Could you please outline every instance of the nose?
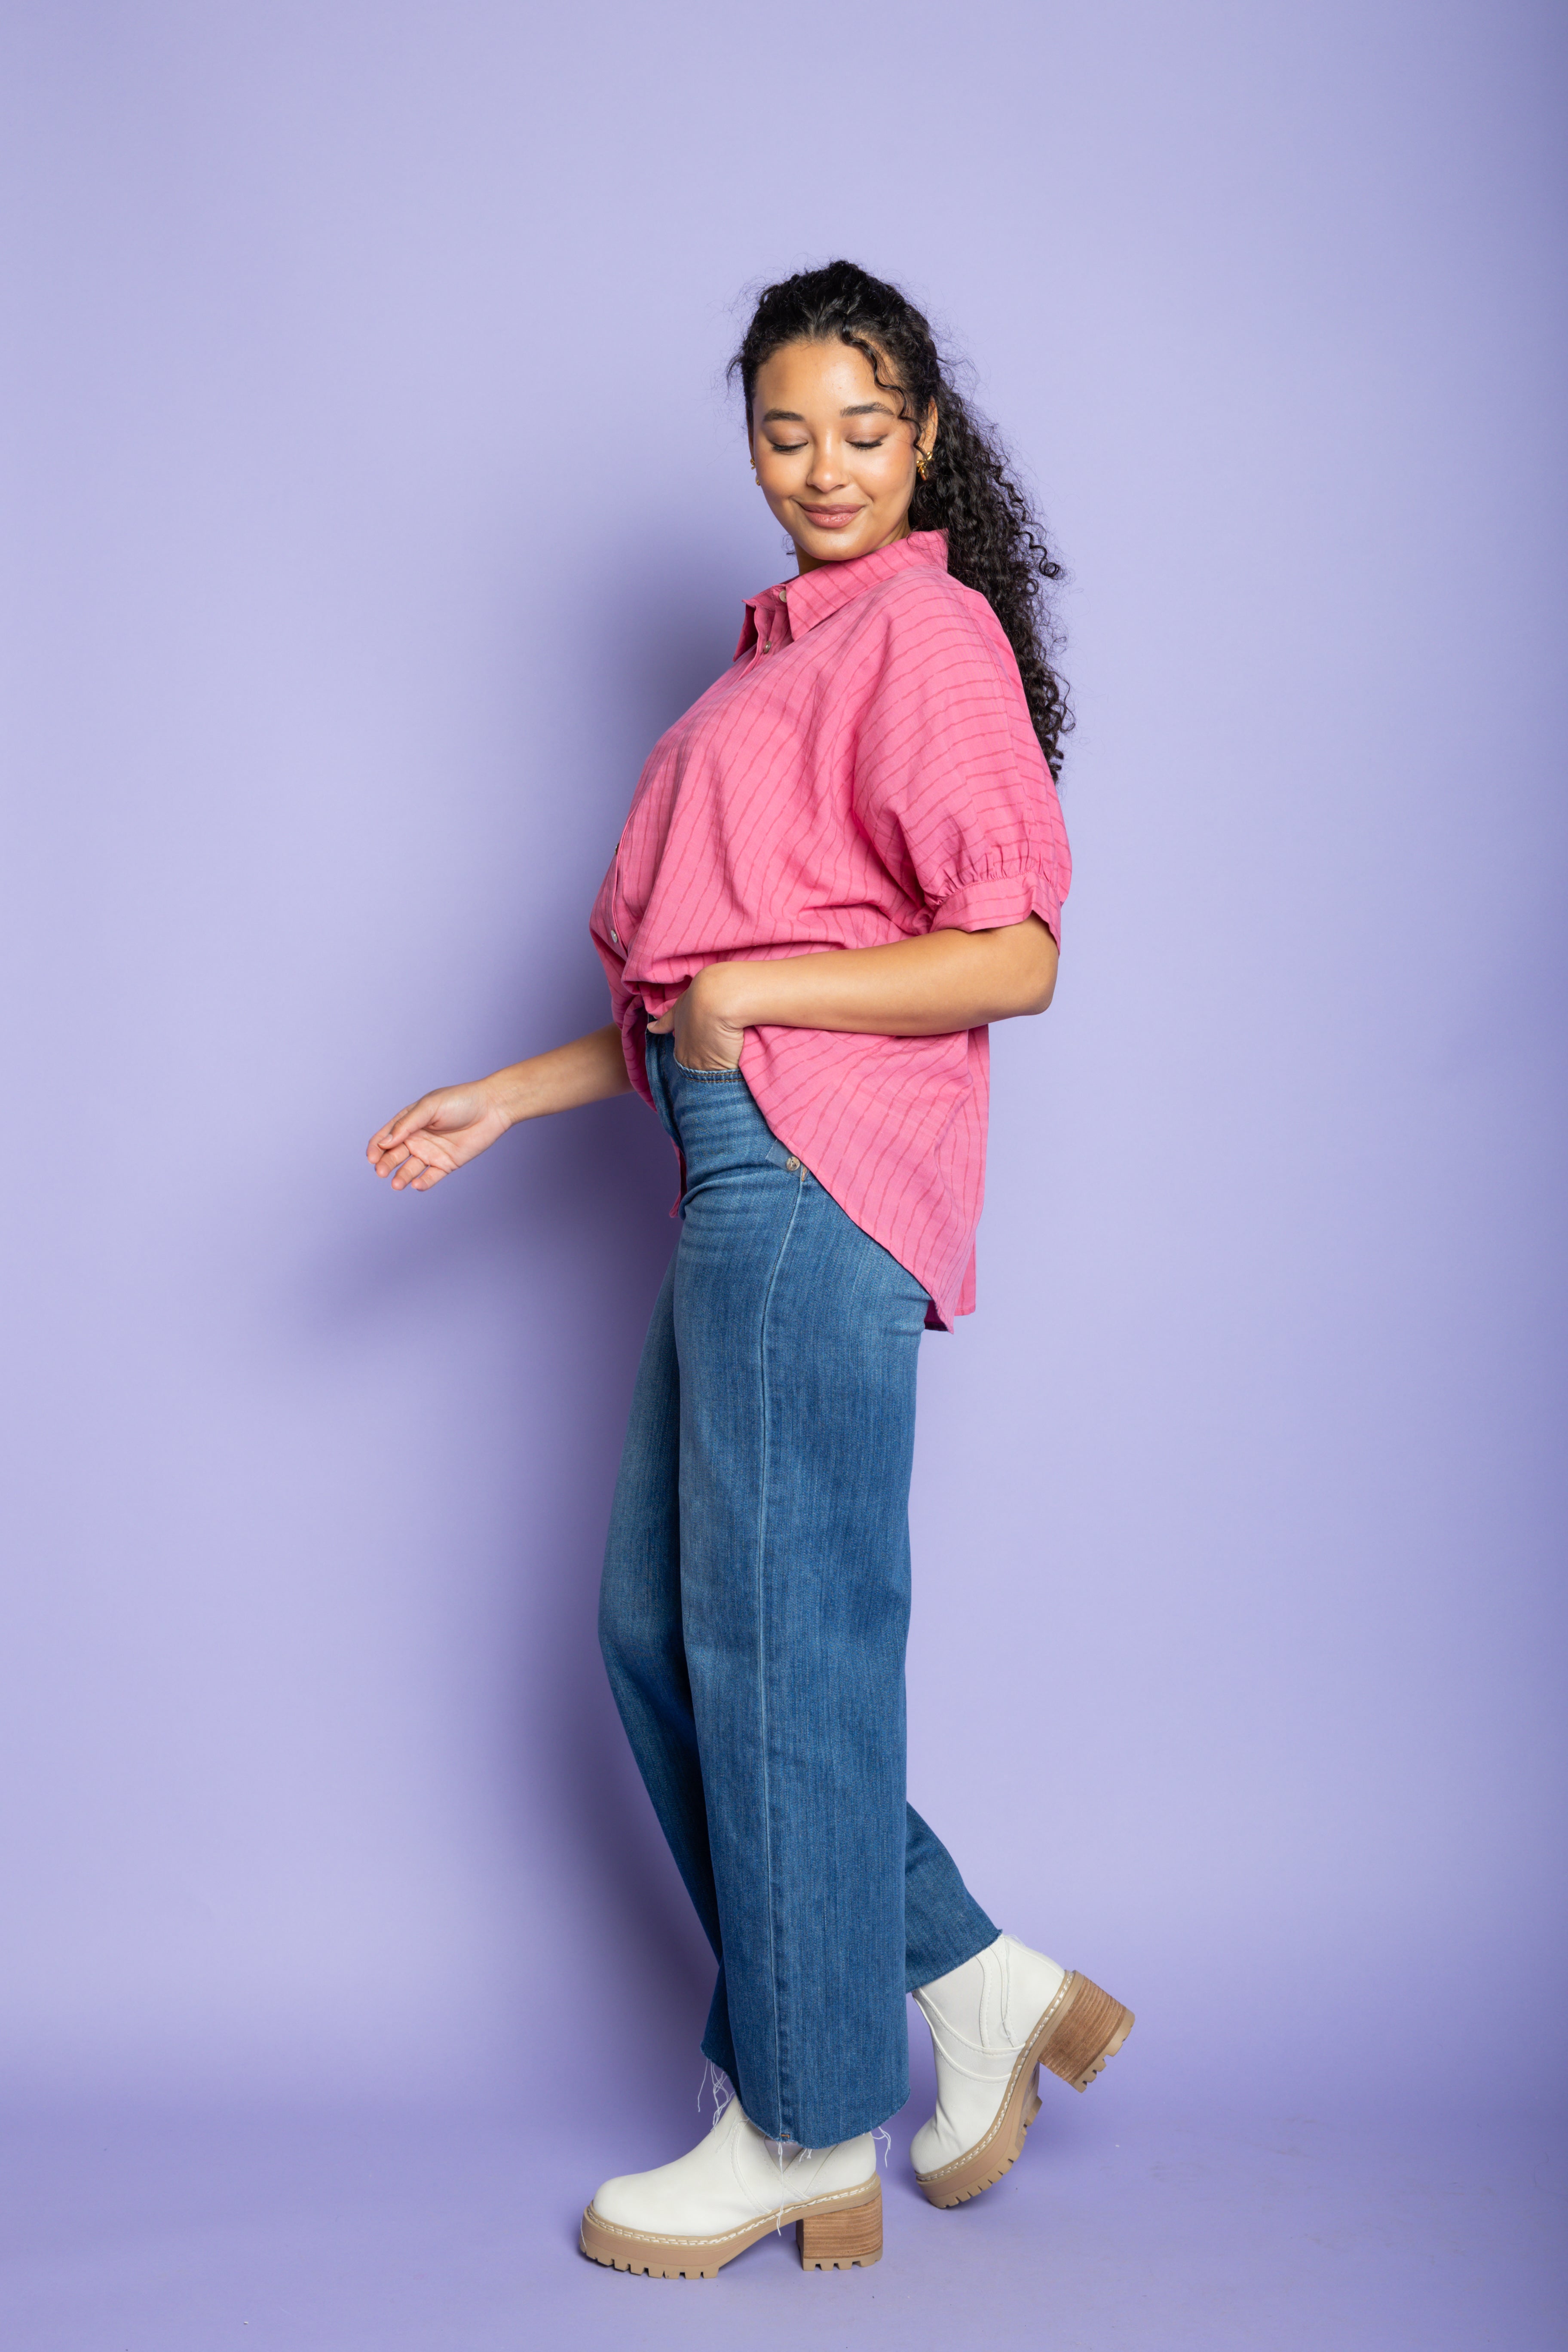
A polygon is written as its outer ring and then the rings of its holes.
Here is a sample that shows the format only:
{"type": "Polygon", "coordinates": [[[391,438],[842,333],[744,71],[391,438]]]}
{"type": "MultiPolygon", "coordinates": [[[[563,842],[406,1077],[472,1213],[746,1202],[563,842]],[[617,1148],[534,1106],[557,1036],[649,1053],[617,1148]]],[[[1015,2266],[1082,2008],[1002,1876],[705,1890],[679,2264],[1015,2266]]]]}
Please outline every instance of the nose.
{"type": "Polygon", "coordinates": [[[823,495],[843,487],[847,478],[838,458],[836,442],[830,439],[820,445],[813,457],[805,486],[815,494],[823,495]]]}

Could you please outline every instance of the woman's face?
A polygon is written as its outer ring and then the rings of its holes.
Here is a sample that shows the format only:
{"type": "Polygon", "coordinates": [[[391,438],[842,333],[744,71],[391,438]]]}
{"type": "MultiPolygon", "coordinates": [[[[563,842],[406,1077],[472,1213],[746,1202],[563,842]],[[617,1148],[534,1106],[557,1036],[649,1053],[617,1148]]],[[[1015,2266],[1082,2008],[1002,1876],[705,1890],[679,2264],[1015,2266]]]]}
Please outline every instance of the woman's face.
{"type": "MultiPolygon", "coordinates": [[[[899,396],[879,386],[872,367],[858,348],[837,341],[796,341],[782,347],[757,372],[752,415],[752,451],[759,484],[772,510],[795,541],[801,572],[861,555],[909,535],[909,509],[917,478],[915,430],[900,417],[899,396]]],[[[933,415],[920,440],[928,450],[936,422],[933,415]]]]}

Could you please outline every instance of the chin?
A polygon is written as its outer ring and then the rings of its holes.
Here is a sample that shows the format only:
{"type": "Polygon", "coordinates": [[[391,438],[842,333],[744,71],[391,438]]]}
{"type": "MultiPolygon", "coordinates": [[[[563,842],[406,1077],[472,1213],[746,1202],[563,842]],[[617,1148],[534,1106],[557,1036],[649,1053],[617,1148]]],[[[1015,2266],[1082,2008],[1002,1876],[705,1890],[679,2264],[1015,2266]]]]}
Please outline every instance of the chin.
{"type": "Polygon", "coordinates": [[[837,532],[814,531],[809,540],[800,542],[814,558],[820,562],[844,561],[866,551],[876,544],[876,533],[860,529],[852,531],[837,532]]]}

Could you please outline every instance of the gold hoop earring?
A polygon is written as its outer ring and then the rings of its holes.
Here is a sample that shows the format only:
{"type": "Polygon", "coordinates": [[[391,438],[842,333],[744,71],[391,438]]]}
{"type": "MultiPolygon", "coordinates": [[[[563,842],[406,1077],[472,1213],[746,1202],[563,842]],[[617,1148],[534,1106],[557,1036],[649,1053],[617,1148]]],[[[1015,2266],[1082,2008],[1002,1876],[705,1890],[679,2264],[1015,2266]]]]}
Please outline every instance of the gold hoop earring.
{"type": "Polygon", "coordinates": [[[917,470],[920,480],[923,481],[927,478],[930,467],[930,459],[924,451],[917,451],[917,470]]]}

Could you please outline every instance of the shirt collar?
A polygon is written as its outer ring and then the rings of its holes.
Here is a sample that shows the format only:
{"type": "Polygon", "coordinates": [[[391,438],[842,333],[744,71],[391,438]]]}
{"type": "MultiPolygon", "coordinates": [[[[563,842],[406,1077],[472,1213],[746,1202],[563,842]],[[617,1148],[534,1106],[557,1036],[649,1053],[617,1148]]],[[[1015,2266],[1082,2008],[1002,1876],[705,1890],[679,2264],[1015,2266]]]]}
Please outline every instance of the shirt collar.
{"type": "Polygon", "coordinates": [[[785,633],[794,641],[884,580],[915,565],[930,564],[947,569],[947,539],[944,530],[917,532],[859,558],[825,564],[809,572],[764,590],[746,600],[745,616],[736,651],[736,659],[759,640],[785,633]]]}

